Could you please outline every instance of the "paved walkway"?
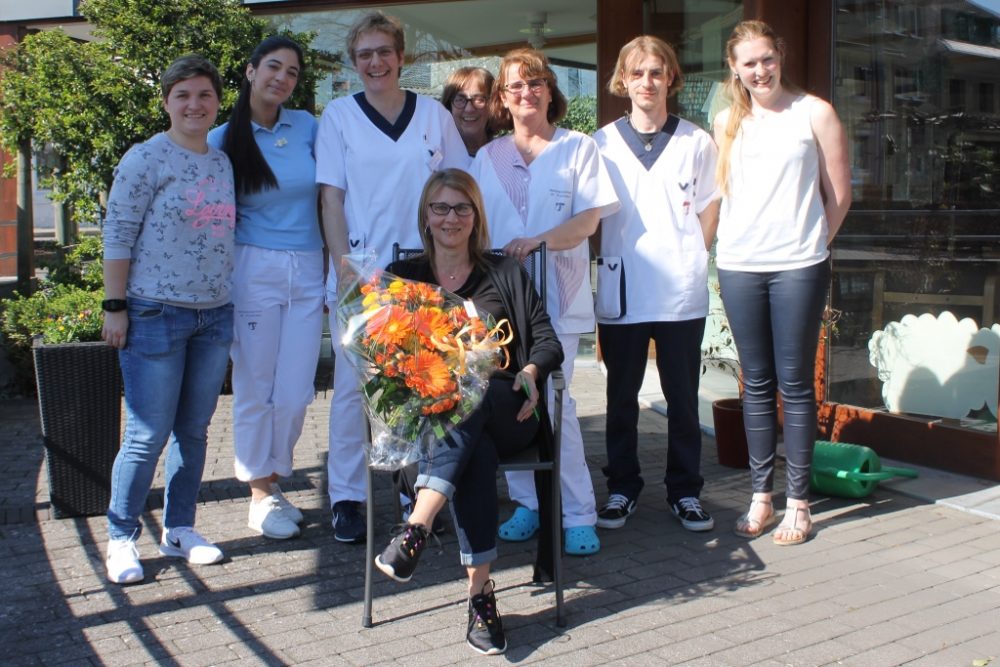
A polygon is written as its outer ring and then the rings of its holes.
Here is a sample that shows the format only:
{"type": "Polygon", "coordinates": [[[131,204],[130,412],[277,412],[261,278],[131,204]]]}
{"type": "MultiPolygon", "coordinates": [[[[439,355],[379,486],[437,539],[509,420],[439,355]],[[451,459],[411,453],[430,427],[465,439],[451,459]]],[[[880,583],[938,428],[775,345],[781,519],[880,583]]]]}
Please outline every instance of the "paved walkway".
{"type": "MultiPolygon", "coordinates": [[[[554,665],[899,665],[972,665],[1000,657],[1000,523],[977,514],[926,502],[882,488],[863,501],[814,497],[815,537],[803,546],[778,549],[766,537],[750,542],[734,536],[730,528],[748,499],[747,473],[715,464],[713,440],[705,437],[703,501],[718,523],[711,533],[689,534],[667,513],[659,480],[666,420],[652,409],[641,412],[640,439],[647,484],[639,510],[622,530],[602,532],[603,552],[590,558],[566,558],[568,627],[556,628],[551,591],[530,585],[531,546],[503,544],[495,580],[511,646],[503,658],[478,658],[464,644],[465,596],[453,532],[443,539],[443,553],[426,552],[412,583],[376,582],[376,628],[360,627],[364,548],[339,544],[332,538],[324,491],[328,399],[321,395],[310,411],[296,455],[296,475],[285,487],[307,516],[303,537],[287,542],[265,541],[246,530],[247,493],[231,479],[230,400],[223,398],[213,426],[198,527],[223,547],[228,557],[220,566],[194,567],[155,555],[162,513],[154,508],[144,516],[146,532],[139,541],[148,577],[142,584],[119,588],[103,577],[104,521],[99,517],[64,520],[47,519],[47,489],[35,408],[29,400],[0,404],[0,665],[154,665],[442,665],[505,662],[554,665]]],[[[588,456],[599,499],[603,499],[603,376],[595,366],[578,368],[575,385],[588,456]]],[[[389,528],[387,512],[378,522],[380,547],[389,528]]],[[[382,476],[375,493],[387,501],[389,486],[382,476]]]]}

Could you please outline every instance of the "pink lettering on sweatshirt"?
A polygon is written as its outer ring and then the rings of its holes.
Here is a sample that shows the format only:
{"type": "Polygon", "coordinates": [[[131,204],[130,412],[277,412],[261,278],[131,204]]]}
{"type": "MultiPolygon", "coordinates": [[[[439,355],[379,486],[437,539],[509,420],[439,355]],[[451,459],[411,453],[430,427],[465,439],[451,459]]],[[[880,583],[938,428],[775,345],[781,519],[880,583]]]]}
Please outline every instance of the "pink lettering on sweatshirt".
{"type": "Polygon", "coordinates": [[[213,237],[221,237],[235,228],[236,215],[235,204],[231,187],[220,186],[212,176],[199,182],[196,188],[188,189],[185,193],[185,198],[191,206],[184,210],[184,215],[190,219],[193,228],[198,229],[211,224],[211,233],[213,237]],[[207,201],[209,194],[213,194],[212,201],[207,201]]]}

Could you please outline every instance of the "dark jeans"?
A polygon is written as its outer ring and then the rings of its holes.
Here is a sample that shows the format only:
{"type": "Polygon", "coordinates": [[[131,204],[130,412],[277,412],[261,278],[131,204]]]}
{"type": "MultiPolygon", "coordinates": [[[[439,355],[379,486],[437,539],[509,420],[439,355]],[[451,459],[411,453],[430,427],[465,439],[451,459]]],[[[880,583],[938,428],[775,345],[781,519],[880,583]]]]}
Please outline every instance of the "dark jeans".
{"type": "Polygon", "coordinates": [[[743,409],[750,459],[751,479],[754,492],[772,492],[777,429],[776,390],[781,392],[784,414],[784,441],[786,453],[786,497],[794,499],[808,498],[809,472],[817,427],[817,410],[814,383],[815,359],[822,316],[831,273],[829,260],[809,267],[785,271],[768,272],[718,271],[722,298],[737,348],[742,370],[744,386],[743,409]]]}
{"type": "Polygon", "coordinates": [[[497,559],[496,538],[498,518],[498,502],[496,486],[496,473],[499,459],[511,456],[529,447],[539,427],[539,421],[533,416],[523,422],[517,422],[515,416],[526,398],[523,392],[514,390],[512,379],[493,377],[481,405],[445,438],[436,442],[428,457],[420,463],[420,473],[415,483],[416,488],[427,488],[440,492],[450,500],[460,548],[461,562],[467,566],[487,563],[497,559]]]}
{"type": "Polygon", "coordinates": [[[705,318],[674,322],[654,322],[616,325],[602,324],[597,328],[604,362],[607,368],[607,408],[606,437],[607,465],[603,468],[609,493],[619,493],[635,500],[644,486],[637,452],[639,407],[638,398],[647,363],[649,341],[654,340],[660,385],[668,406],[667,463],[664,479],[668,501],[674,502],[686,496],[698,497],[703,487],[700,464],[702,442],[698,412],[698,393],[701,370],[700,349],[705,326],[705,318]]]}

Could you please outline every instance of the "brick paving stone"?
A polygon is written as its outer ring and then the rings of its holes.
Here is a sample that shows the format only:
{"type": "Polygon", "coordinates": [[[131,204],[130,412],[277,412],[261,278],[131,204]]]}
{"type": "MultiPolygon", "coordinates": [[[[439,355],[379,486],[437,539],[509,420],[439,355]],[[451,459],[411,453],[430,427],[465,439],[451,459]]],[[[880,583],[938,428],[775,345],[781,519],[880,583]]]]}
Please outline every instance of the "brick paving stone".
{"type": "Polygon", "coordinates": [[[734,644],[719,633],[706,633],[693,635],[688,639],[673,643],[663,648],[652,651],[652,655],[670,665],[686,664],[690,661],[698,658],[707,657],[726,649],[732,648],[734,644]]]}
{"type": "MultiPolygon", "coordinates": [[[[685,661],[685,665],[689,667],[700,665],[707,667],[716,667],[720,665],[743,665],[756,664],[763,660],[770,659],[777,655],[784,655],[787,651],[786,645],[773,637],[763,637],[753,641],[737,642],[734,646],[714,652],[710,655],[697,659],[685,661]]],[[[783,662],[781,664],[787,666],[789,662],[783,662]]],[[[758,620],[758,633],[760,630],[760,624],[758,620]]]]}
{"type": "MultiPolygon", "coordinates": [[[[834,663],[846,656],[850,656],[855,650],[841,640],[827,640],[816,643],[801,642],[796,644],[797,648],[785,654],[781,659],[793,665],[820,664],[834,663]]],[[[917,656],[910,651],[901,647],[893,646],[885,651],[880,657],[880,661],[891,655],[895,662],[881,662],[878,664],[887,664],[898,665],[917,656]]],[[[870,667],[875,667],[874,662],[870,667]]]]}
{"type": "Polygon", "coordinates": [[[240,657],[233,651],[227,647],[223,646],[219,646],[200,650],[192,652],[185,650],[178,662],[184,667],[207,667],[221,663],[236,660],[240,657]]]}
{"type": "MultiPolygon", "coordinates": [[[[895,667],[923,657],[919,650],[907,647],[901,644],[896,643],[881,646],[840,659],[843,665],[850,667],[895,667]]],[[[930,663],[936,666],[962,664],[937,661],[930,663]]]]}

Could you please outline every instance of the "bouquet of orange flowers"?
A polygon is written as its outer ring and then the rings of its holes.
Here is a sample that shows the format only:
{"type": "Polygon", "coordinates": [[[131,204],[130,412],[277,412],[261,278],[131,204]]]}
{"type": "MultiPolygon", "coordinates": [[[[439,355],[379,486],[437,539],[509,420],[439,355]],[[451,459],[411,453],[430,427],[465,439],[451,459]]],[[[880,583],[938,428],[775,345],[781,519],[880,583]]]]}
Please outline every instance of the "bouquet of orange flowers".
{"type": "Polygon", "coordinates": [[[443,439],[448,431],[465,419],[481,402],[491,373],[503,364],[504,347],[511,339],[504,333],[506,320],[497,325],[477,313],[473,304],[434,285],[404,279],[374,268],[374,258],[351,255],[344,258],[337,314],[345,348],[353,352],[355,365],[361,376],[365,405],[372,433],[368,464],[378,469],[397,469],[419,460],[436,440],[443,439]]]}

